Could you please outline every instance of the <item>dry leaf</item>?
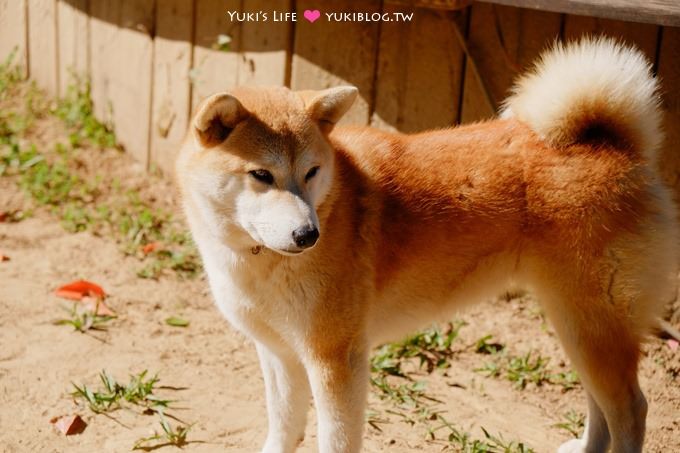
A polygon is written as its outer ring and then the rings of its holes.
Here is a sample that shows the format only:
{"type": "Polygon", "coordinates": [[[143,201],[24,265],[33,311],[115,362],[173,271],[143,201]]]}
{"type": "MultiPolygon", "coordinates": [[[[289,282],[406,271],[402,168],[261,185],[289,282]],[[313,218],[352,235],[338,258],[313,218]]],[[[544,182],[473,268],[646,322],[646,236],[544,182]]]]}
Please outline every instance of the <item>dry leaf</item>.
{"type": "Polygon", "coordinates": [[[1,253],[0,254],[0,262],[8,261],[10,260],[9,256],[5,255],[1,253]]]}
{"type": "Polygon", "coordinates": [[[65,435],[70,435],[82,433],[87,425],[77,413],[72,415],[68,415],[56,417],[52,418],[50,421],[55,427],[58,431],[65,435]]]}
{"type": "Polygon", "coordinates": [[[85,297],[94,297],[103,299],[106,295],[103,289],[98,285],[88,281],[82,280],[78,280],[62,286],[55,291],[55,294],[60,297],[72,300],[81,300],[85,297]]]}
{"type": "Polygon", "coordinates": [[[668,341],[667,339],[667,344],[669,347],[673,352],[677,351],[680,344],[677,340],[673,339],[669,339],[668,341]]]}
{"type": "Polygon", "coordinates": [[[82,302],[86,306],[95,314],[101,316],[116,316],[116,313],[109,307],[104,302],[106,295],[102,287],[94,283],[83,280],[78,280],[59,287],[54,293],[59,297],[82,302]]]}
{"type": "Polygon", "coordinates": [[[147,255],[155,251],[161,247],[161,243],[159,242],[152,242],[147,244],[142,247],[142,253],[146,255],[147,255]]]}

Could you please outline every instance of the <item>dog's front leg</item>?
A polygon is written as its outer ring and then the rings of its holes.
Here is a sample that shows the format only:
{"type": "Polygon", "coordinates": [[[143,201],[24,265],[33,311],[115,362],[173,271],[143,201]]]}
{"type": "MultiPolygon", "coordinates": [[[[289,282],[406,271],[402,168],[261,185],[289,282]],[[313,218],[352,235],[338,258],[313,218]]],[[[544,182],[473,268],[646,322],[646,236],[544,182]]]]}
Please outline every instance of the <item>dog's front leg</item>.
{"type": "Polygon", "coordinates": [[[268,432],[266,441],[262,453],[283,453],[294,452],[298,444],[303,439],[310,394],[309,383],[303,366],[291,351],[283,350],[273,351],[263,344],[257,341],[256,346],[259,356],[265,384],[268,416],[268,432]]]}
{"type": "Polygon", "coordinates": [[[333,353],[315,357],[307,366],[317,413],[318,423],[319,453],[354,453],[360,451],[365,417],[365,408],[369,375],[368,357],[365,348],[358,349],[349,347],[337,349],[333,353]]]}

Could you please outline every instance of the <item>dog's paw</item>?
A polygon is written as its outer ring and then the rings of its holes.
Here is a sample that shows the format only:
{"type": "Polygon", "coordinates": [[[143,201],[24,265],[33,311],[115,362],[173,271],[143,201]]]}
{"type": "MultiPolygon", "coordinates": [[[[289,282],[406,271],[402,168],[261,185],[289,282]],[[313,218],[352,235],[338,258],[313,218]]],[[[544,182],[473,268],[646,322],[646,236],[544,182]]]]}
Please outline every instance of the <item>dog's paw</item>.
{"type": "Polygon", "coordinates": [[[564,443],[558,448],[557,453],[585,453],[585,441],[582,439],[573,439],[564,443]]]}

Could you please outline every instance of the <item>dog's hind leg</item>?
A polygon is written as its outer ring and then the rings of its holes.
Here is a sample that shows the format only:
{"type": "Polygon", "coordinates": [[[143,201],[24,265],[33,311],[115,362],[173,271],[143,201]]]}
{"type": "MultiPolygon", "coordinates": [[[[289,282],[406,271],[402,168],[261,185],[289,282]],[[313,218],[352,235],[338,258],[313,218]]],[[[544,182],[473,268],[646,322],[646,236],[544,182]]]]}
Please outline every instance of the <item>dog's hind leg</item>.
{"type": "Polygon", "coordinates": [[[294,452],[297,446],[304,436],[308,406],[311,394],[306,374],[302,365],[291,351],[273,351],[261,343],[255,342],[265,382],[268,419],[268,432],[265,444],[262,450],[263,453],[285,453],[294,452]]]}
{"type": "Polygon", "coordinates": [[[647,404],[638,384],[637,376],[639,353],[639,339],[624,310],[610,299],[610,295],[597,284],[582,283],[578,286],[591,286],[575,291],[562,286],[561,291],[571,293],[566,297],[554,294],[538,294],[560,338],[590,397],[588,430],[582,440],[569,442],[561,447],[560,453],[605,452],[611,437],[611,448],[614,453],[641,453],[644,439],[647,404]]]}

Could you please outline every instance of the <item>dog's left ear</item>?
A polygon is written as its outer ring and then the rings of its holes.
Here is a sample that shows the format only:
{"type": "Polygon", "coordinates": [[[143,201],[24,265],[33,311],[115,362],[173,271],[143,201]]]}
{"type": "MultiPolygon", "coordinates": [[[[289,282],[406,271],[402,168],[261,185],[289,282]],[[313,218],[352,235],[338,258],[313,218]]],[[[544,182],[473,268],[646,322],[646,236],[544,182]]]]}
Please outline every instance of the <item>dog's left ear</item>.
{"type": "Polygon", "coordinates": [[[301,91],[297,93],[303,98],[306,108],[312,118],[317,121],[323,129],[327,131],[335,125],[350,108],[358,95],[358,88],[351,86],[342,86],[318,91],[301,91]]]}

